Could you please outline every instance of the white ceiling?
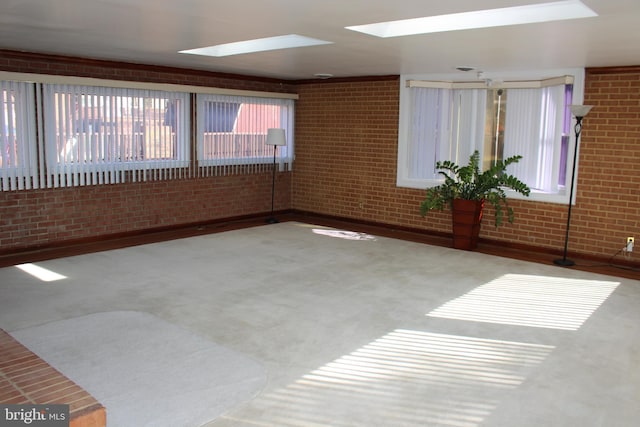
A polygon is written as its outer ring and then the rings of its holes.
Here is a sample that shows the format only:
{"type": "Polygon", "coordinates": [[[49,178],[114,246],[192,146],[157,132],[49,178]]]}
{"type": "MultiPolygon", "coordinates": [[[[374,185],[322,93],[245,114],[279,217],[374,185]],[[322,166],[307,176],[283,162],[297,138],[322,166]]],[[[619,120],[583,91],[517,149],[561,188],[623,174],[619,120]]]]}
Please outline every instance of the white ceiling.
{"type": "Polygon", "coordinates": [[[0,0],[0,49],[19,50],[139,63],[201,69],[210,71],[287,79],[310,79],[317,73],[330,73],[337,77],[344,77],[416,73],[451,73],[459,65],[470,65],[484,71],[528,69],[640,65],[640,0],[583,0],[584,4],[598,13],[598,17],[569,21],[429,34],[383,39],[348,30],[343,27],[384,21],[547,2],[552,0],[292,0],[54,0],[0,0]],[[215,58],[176,53],[181,50],[292,33],[329,41],[334,44],[215,58]]]}

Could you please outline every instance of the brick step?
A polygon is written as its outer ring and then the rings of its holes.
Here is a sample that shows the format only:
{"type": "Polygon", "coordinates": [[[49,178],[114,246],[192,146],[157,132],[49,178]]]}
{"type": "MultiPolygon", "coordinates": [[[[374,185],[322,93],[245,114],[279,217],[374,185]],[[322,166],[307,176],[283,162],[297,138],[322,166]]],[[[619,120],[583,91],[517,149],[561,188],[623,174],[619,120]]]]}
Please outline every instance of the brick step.
{"type": "Polygon", "coordinates": [[[4,330],[0,329],[0,403],[9,404],[69,404],[70,427],[106,427],[106,410],[96,399],[83,389],[47,363],[15,339],[4,330]]]}

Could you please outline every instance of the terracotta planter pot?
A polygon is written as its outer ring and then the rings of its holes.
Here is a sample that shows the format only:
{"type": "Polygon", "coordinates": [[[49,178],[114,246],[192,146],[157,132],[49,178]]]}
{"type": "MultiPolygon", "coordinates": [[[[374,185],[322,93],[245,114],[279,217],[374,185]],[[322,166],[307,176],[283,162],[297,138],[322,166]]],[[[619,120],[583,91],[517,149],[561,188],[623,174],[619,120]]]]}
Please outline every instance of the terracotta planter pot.
{"type": "Polygon", "coordinates": [[[484,200],[477,201],[471,200],[455,199],[453,202],[452,219],[453,231],[453,247],[457,249],[471,250],[477,247],[481,223],[484,204],[484,200]]]}

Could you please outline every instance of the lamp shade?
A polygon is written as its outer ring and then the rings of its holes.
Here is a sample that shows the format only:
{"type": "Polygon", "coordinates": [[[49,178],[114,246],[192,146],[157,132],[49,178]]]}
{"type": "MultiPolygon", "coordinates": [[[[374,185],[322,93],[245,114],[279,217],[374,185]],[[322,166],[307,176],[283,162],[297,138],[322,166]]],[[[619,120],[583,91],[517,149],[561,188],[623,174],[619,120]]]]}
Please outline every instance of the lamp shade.
{"type": "Polygon", "coordinates": [[[592,106],[588,105],[570,105],[570,109],[572,114],[576,117],[581,117],[581,118],[586,116],[592,108],[592,106]]]}
{"type": "Polygon", "coordinates": [[[285,129],[279,128],[269,128],[267,131],[266,145],[281,146],[286,145],[285,129]]]}

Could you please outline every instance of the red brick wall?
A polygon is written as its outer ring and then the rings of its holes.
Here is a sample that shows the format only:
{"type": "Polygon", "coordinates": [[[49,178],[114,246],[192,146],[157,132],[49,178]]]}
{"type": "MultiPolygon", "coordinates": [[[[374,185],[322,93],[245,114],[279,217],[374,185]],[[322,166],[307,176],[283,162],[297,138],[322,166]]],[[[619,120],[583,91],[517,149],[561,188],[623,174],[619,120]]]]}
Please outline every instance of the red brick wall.
{"type": "MultiPolygon", "coordinates": [[[[640,233],[640,67],[616,68],[587,70],[585,104],[595,106],[584,120],[580,157],[580,172],[578,184],[576,224],[579,240],[575,245],[582,250],[610,254],[623,247],[627,236],[639,237],[640,233]]],[[[633,256],[636,261],[640,260],[640,246],[636,246],[633,256]]]]}
{"type": "MultiPolygon", "coordinates": [[[[278,173],[276,209],[293,209],[443,233],[450,233],[450,213],[431,213],[424,219],[418,215],[418,206],[424,191],[396,187],[397,128],[399,97],[399,79],[386,77],[356,81],[307,82],[296,85],[270,80],[195,71],[0,51],[0,69],[8,71],[75,75],[105,78],[199,85],[265,91],[298,92],[300,96],[296,109],[296,160],[293,173],[278,173]]],[[[0,192],[0,251],[89,237],[93,237],[265,212],[270,208],[270,174],[257,175],[197,178],[174,181],[123,184],[80,188],[0,192]]],[[[570,251],[607,259],[624,246],[626,236],[639,237],[640,131],[640,68],[587,70],[585,103],[595,106],[584,122],[581,145],[577,203],[574,207],[569,247],[570,251]]],[[[488,211],[480,237],[514,244],[524,244],[559,252],[563,248],[567,206],[527,201],[511,201],[516,213],[516,222],[496,229],[492,226],[492,212],[488,211]]],[[[637,262],[636,250],[630,260],[637,262]]]]}
{"type": "Polygon", "coordinates": [[[398,206],[398,194],[404,191],[395,187],[398,117],[398,79],[374,82],[358,82],[305,84],[299,87],[299,99],[296,110],[296,157],[293,196],[293,208],[318,213],[390,223],[406,223],[409,217],[397,218],[403,211],[398,206]]]}
{"type": "MultiPolygon", "coordinates": [[[[298,86],[299,99],[297,107],[296,158],[293,186],[293,207],[299,210],[444,233],[451,233],[449,211],[430,213],[423,219],[418,212],[418,206],[425,191],[396,188],[397,131],[399,96],[399,79],[359,82],[327,82],[302,84],[298,86]]],[[[607,259],[624,246],[626,236],[640,236],[640,142],[640,69],[624,69],[613,72],[609,70],[595,70],[587,72],[585,104],[595,105],[592,111],[584,120],[581,141],[579,178],[577,189],[577,204],[573,207],[569,251],[607,259]]],[[[564,245],[567,205],[514,200],[510,203],[516,213],[516,221],[496,229],[493,225],[493,214],[490,208],[484,219],[481,238],[507,242],[513,245],[526,245],[560,252],[564,245]]],[[[630,261],[638,261],[635,251],[630,261]]]]}
{"type": "MultiPolygon", "coordinates": [[[[271,172],[187,179],[66,188],[0,192],[0,252],[51,244],[156,228],[169,227],[253,214],[268,213],[271,207],[271,172]]],[[[83,76],[111,79],[210,86],[237,89],[277,92],[294,92],[294,86],[267,79],[255,79],[189,70],[182,70],[42,55],[0,51],[0,70],[4,71],[83,76]]],[[[277,174],[275,210],[288,209],[291,204],[291,172],[277,174]]]]}
{"type": "MultiPolygon", "coordinates": [[[[0,247],[2,252],[12,248],[22,248],[49,245],[65,241],[85,239],[150,229],[205,222],[221,218],[235,217],[269,211],[271,206],[271,173],[260,174],[118,184],[6,192],[0,192],[0,247]]],[[[290,208],[290,173],[278,174],[274,205],[276,210],[290,208]]]]}

